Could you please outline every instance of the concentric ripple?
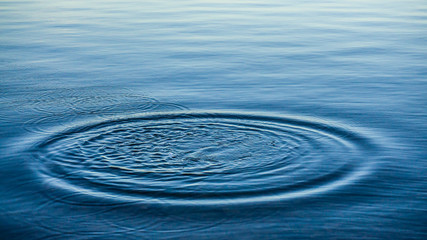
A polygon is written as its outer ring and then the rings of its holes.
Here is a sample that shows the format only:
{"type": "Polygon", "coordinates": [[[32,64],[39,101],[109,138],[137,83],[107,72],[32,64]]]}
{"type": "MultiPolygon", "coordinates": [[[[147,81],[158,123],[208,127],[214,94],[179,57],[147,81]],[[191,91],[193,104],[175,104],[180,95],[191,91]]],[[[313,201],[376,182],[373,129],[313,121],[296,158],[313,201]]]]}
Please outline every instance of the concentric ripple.
{"type": "Polygon", "coordinates": [[[126,88],[117,88],[113,91],[100,88],[84,88],[45,90],[38,92],[25,94],[22,100],[13,102],[0,99],[0,103],[8,101],[7,105],[13,113],[6,116],[0,116],[0,119],[4,118],[7,121],[17,123],[23,119],[10,118],[17,114],[15,113],[24,114],[28,116],[22,124],[23,129],[29,132],[42,133],[50,133],[48,130],[57,124],[65,126],[74,121],[86,118],[88,119],[96,117],[101,118],[108,119],[119,114],[132,114],[146,112],[159,112],[185,110],[188,109],[183,106],[166,102],[162,102],[126,88]]]}
{"type": "Polygon", "coordinates": [[[58,133],[38,143],[32,150],[37,159],[33,167],[44,182],[58,189],[101,198],[123,201],[141,201],[149,203],[161,203],[190,205],[247,203],[282,200],[321,194],[349,184],[359,179],[369,171],[371,165],[365,159],[371,154],[372,146],[369,139],[356,130],[319,120],[279,116],[271,116],[236,113],[178,113],[147,114],[87,124],[58,133]]]}

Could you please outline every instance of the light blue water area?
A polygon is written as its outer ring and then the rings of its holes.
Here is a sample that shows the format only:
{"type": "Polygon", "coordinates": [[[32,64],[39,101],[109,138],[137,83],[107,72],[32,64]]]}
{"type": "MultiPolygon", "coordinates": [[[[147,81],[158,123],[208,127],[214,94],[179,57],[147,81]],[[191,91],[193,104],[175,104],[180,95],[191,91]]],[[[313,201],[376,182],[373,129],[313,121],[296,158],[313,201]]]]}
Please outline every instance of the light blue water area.
{"type": "Polygon", "coordinates": [[[427,239],[427,140],[427,3],[421,0],[399,1],[273,1],[171,0],[148,1],[23,1],[0,1],[0,239],[363,239],[427,239]]]}

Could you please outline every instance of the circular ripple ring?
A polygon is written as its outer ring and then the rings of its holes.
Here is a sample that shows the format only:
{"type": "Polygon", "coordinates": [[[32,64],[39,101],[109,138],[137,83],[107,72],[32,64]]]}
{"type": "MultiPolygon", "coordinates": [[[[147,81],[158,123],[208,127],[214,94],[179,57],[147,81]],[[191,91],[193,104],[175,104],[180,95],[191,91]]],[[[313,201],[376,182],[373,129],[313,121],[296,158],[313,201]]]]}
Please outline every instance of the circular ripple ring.
{"type": "Polygon", "coordinates": [[[31,150],[37,160],[32,167],[44,182],[57,189],[84,194],[94,197],[122,201],[139,201],[156,204],[202,205],[239,204],[270,201],[277,201],[315,195],[328,192],[356,181],[369,172],[371,166],[366,160],[373,148],[373,143],[359,131],[328,122],[309,118],[218,112],[177,112],[147,114],[88,124],[57,133],[38,143],[31,150]]]}

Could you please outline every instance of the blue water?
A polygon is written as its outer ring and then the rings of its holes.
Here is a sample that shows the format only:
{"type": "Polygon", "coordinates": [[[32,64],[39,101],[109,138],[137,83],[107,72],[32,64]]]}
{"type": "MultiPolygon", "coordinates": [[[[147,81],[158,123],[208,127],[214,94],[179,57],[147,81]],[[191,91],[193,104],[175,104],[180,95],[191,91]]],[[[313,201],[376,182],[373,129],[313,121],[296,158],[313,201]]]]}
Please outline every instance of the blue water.
{"type": "Polygon", "coordinates": [[[224,1],[220,0],[152,1],[0,1],[0,239],[346,239],[427,239],[427,3],[421,0],[397,1],[224,1]]]}

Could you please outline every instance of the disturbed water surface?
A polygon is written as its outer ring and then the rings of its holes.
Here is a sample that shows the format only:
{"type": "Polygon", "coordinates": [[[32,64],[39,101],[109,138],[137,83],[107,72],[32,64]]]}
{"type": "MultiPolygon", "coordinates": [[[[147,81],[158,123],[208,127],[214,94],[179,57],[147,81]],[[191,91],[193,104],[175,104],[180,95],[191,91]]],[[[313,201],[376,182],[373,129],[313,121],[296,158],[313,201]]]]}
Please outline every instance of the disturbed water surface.
{"type": "Polygon", "coordinates": [[[307,1],[298,2],[282,1],[123,1],[39,1],[0,1],[0,239],[322,239],[425,239],[427,235],[427,141],[427,70],[427,4],[423,1],[307,1]]]}

